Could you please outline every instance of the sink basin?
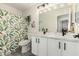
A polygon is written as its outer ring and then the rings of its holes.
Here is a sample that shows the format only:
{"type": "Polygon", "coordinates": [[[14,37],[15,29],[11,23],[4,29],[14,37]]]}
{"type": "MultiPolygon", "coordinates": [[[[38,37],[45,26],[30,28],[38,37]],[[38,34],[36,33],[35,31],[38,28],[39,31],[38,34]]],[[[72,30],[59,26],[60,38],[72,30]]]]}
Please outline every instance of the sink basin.
{"type": "Polygon", "coordinates": [[[49,34],[51,33],[47,34],[47,37],[53,37],[58,38],[62,39],[60,38],[67,39],[74,39],[73,35],[75,35],[75,33],[69,33],[71,32],[67,33],[65,34],[67,35],[62,36],[62,33],[53,33],[49,34]]]}

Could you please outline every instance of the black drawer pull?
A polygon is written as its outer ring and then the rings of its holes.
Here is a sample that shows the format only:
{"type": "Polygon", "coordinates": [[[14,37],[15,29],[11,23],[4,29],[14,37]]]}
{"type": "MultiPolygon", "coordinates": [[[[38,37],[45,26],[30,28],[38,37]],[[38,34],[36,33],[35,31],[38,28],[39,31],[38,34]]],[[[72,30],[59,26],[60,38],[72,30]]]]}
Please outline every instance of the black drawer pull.
{"type": "Polygon", "coordinates": [[[61,43],[59,41],[59,49],[61,49],[61,43]]]}
{"type": "Polygon", "coordinates": [[[38,37],[38,43],[40,43],[40,39],[38,37]]]}
{"type": "Polygon", "coordinates": [[[64,43],[64,50],[66,50],[66,43],[64,43]]]}
{"type": "Polygon", "coordinates": [[[36,39],[36,44],[37,42],[37,37],[36,39]]]}

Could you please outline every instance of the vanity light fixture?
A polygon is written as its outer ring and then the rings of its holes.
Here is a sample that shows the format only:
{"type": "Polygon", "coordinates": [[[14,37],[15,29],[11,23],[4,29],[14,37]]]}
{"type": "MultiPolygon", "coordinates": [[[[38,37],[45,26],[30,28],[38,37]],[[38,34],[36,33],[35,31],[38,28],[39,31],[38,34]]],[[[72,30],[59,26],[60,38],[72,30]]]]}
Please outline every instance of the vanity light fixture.
{"type": "Polygon", "coordinates": [[[37,9],[46,9],[52,7],[54,8],[52,9],[56,9],[57,8],[57,4],[55,3],[49,3],[51,4],[46,3],[41,5],[37,7],[40,7],[37,9]]]}
{"type": "MultiPolygon", "coordinates": [[[[37,7],[39,11],[43,11],[39,13],[41,13],[46,12],[51,10],[51,6],[53,9],[56,9],[64,7],[65,6],[64,2],[63,4],[55,3],[51,3],[47,4],[49,3],[46,3],[42,4],[38,6],[37,7]]],[[[72,5],[70,4],[65,4],[68,5],[72,5]]]]}
{"type": "Polygon", "coordinates": [[[49,3],[45,3],[40,5],[36,7],[39,9],[41,8],[39,7],[41,7],[45,8],[48,4],[49,3]]]}
{"type": "MultiPolygon", "coordinates": [[[[53,9],[55,9],[60,8],[65,6],[65,4],[65,3],[60,4],[58,3],[51,3],[47,4],[49,3],[44,3],[44,4],[37,6],[37,8],[42,10],[43,9],[53,7],[53,9]]],[[[66,4],[67,5],[71,5],[71,3],[67,3],[69,4],[66,4]]]]}

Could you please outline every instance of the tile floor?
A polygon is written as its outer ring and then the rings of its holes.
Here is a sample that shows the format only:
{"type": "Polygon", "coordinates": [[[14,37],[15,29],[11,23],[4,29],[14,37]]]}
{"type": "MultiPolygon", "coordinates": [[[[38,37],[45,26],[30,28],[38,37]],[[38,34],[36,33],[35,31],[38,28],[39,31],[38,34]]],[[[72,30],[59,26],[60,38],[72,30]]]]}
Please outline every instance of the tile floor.
{"type": "Polygon", "coordinates": [[[25,53],[21,53],[21,49],[23,48],[20,47],[15,50],[17,51],[11,54],[6,56],[34,56],[36,55],[32,54],[31,49],[27,52],[25,53]]]}
{"type": "Polygon", "coordinates": [[[10,56],[36,56],[30,52],[32,51],[29,51],[25,53],[21,53],[17,52],[13,54],[7,55],[10,56]]]}

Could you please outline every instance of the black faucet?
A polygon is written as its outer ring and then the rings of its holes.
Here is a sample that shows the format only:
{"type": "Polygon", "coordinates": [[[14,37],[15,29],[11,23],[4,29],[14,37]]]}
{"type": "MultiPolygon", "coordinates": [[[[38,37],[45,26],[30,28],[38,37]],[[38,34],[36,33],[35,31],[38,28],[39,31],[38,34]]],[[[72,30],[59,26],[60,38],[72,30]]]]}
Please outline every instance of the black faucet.
{"type": "Polygon", "coordinates": [[[62,29],[62,36],[66,35],[67,31],[67,29],[62,29]]]}
{"type": "Polygon", "coordinates": [[[79,34],[75,35],[74,34],[74,38],[78,38],[77,37],[79,38],[79,34]]]}

